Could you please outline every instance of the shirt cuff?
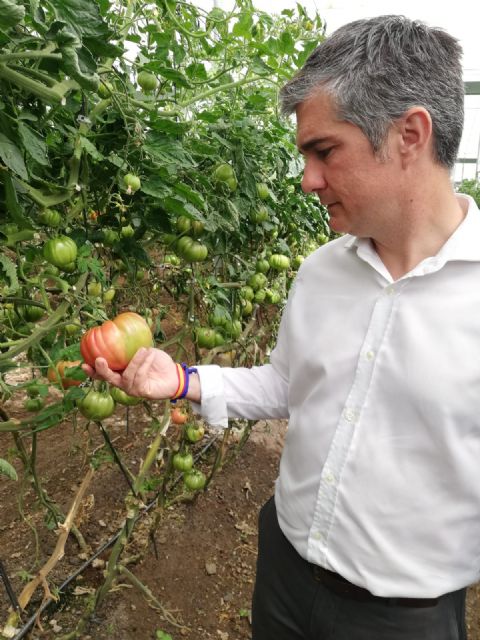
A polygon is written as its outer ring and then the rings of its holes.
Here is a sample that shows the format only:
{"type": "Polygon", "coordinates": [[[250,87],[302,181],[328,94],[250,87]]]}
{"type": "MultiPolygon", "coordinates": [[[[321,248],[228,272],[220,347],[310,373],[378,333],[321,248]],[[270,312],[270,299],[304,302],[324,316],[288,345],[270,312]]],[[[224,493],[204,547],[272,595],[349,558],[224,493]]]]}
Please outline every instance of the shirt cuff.
{"type": "Polygon", "coordinates": [[[228,418],[227,405],[225,397],[223,377],[221,367],[217,365],[200,365],[196,367],[200,381],[201,395],[201,404],[196,403],[191,401],[192,408],[195,412],[200,414],[205,421],[212,426],[224,428],[228,428],[228,418]]]}

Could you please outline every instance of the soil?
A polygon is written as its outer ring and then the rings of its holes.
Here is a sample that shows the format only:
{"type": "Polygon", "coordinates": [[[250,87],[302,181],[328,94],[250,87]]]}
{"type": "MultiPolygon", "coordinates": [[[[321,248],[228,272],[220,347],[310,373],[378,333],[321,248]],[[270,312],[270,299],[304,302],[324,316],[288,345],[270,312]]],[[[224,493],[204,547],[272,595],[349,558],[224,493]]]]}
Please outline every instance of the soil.
{"type": "MultiPolygon", "coordinates": [[[[121,579],[79,637],[85,640],[119,639],[206,640],[245,640],[250,638],[250,603],[255,572],[257,515],[260,507],[273,492],[286,425],[281,421],[258,422],[240,454],[216,475],[207,492],[199,494],[193,502],[172,505],[163,514],[152,540],[147,534],[155,516],[151,511],[138,523],[135,535],[122,560],[138,558],[127,567],[153,594],[155,602],[126,580],[121,579]]],[[[47,528],[32,489],[26,487],[22,509],[28,520],[22,518],[17,501],[18,485],[0,478],[0,502],[2,509],[0,532],[0,558],[7,569],[15,592],[19,595],[29,574],[35,573],[53,551],[57,539],[54,531],[47,528]],[[36,544],[32,527],[37,531],[40,551],[39,562],[34,566],[36,544]]],[[[75,429],[70,424],[39,433],[37,468],[44,487],[66,513],[86,472],[84,450],[101,444],[100,434],[79,424],[75,429]]],[[[106,463],[96,472],[79,519],[79,527],[90,549],[94,551],[117,532],[125,515],[124,498],[129,488],[117,465],[106,463]]],[[[109,551],[105,551],[94,564],[81,573],[68,588],[58,607],[41,618],[42,631],[38,626],[25,637],[32,639],[59,639],[74,629],[95,589],[101,584],[109,551]]],[[[120,411],[107,421],[108,432],[125,463],[135,472],[145,454],[148,439],[144,433],[147,417],[142,406],[129,411],[128,434],[124,415],[120,411]]],[[[82,564],[85,557],[71,535],[62,558],[49,577],[50,588],[60,584],[82,564]]],[[[480,640],[480,588],[476,585],[469,590],[468,603],[469,640],[480,640]]],[[[6,591],[0,586],[0,607],[2,627],[7,615],[8,601],[6,591]]],[[[42,600],[42,589],[37,589],[24,621],[36,611],[42,600]]],[[[5,434],[0,442],[0,457],[7,455],[11,442],[5,434]]]]}

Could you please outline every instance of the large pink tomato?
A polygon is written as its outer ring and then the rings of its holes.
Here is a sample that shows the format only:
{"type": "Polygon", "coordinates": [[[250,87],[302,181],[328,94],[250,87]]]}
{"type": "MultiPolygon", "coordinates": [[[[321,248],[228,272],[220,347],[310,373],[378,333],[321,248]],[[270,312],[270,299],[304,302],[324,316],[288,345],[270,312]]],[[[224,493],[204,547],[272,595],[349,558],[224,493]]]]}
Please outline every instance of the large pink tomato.
{"type": "Polygon", "coordinates": [[[102,325],[90,329],[82,336],[80,347],[82,355],[86,363],[94,367],[96,357],[102,357],[106,359],[109,366],[112,370],[120,371],[124,370],[139,348],[144,347],[151,347],[153,340],[151,331],[146,321],[139,315],[133,312],[125,312],[120,314],[112,320],[105,321],[102,325]]]}

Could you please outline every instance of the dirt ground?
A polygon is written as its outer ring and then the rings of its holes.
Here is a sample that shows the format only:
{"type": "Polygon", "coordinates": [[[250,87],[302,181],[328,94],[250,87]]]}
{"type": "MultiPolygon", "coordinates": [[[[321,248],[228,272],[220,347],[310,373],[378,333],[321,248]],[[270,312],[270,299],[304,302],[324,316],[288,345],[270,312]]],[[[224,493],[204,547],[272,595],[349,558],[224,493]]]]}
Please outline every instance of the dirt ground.
{"type": "MultiPolygon", "coordinates": [[[[156,598],[156,605],[130,583],[121,580],[81,635],[83,640],[130,639],[150,640],[156,638],[178,640],[245,640],[250,638],[250,605],[256,558],[256,531],[258,510],[273,491],[285,429],[283,422],[262,422],[257,424],[238,458],[221,470],[208,490],[191,503],[176,505],[167,510],[156,531],[153,542],[145,533],[153,518],[149,513],[137,527],[139,532],[126,555],[142,554],[142,559],[127,566],[156,598]]],[[[6,567],[16,594],[20,592],[33,569],[36,545],[32,527],[36,527],[41,561],[45,562],[55,545],[56,535],[44,525],[42,512],[34,500],[33,490],[27,488],[22,509],[28,521],[21,517],[17,500],[17,486],[5,479],[0,479],[0,558],[6,567]]],[[[39,433],[38,468],[43,484],[49,494],[66,511],[86,471],[84,455],[86,433],[80,424],[75,431],[70,425],[39,433]]],[[[117,532],[125,513],[123,501],[127,491],[125,480],[115,465],[107,463],[98,470],[87,493],[87,499],[81,515],[80,529],[92,551],[117,532]]],[[[38,626],[26,636],[29,640],[61,638],[73,630],[95,588],[101,585],[107,551],[95,563],[71,583],[58,608],[42,618],[42,632],[38,626]]],[[[128,467],[135,471],[145,453],[146,440],[144,434],[145,418],[142,407],[135,407],[130,413],[128,434],[120,411],[107,422],[110,435],[128,467]]],[[[63,559],[52,573],[50,586],[59,585],[84,562],[77,543],[70,539],[63,559]]],[[[470,640],[480,640],[479,587],[474,587],[469,591],[468,622],[470,640]]],[[[7,595],[0,582],[0,608],[2,627],[6,618],[8,606],[7,595]]],[[[5,454],[12,443],[8,434],[0,437],[0,457],[5,454]]],[[[42,594],[39,588],[29,610],[29,617],[41,603],[42,594]]]]}

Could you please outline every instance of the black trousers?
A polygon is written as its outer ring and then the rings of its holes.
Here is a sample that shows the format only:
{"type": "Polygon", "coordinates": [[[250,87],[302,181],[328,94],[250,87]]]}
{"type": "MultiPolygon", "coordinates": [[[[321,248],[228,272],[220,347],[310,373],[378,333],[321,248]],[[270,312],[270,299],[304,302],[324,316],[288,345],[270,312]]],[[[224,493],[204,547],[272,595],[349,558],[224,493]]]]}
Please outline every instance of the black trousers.
{"type": "Polygon", "coordinates": [[[315,578],[313,566],[301,558],[283,534],[279,526],[274,501],[272,497],[261,509],[259,520],[259,543],[256,580],[253,598],[252,617],[253,640],[466,640],[465,609],[466,588],[441,596],[435,605],[423,607],[393,604],[390,600],[360,601],[335,592],[315,578]]]}

